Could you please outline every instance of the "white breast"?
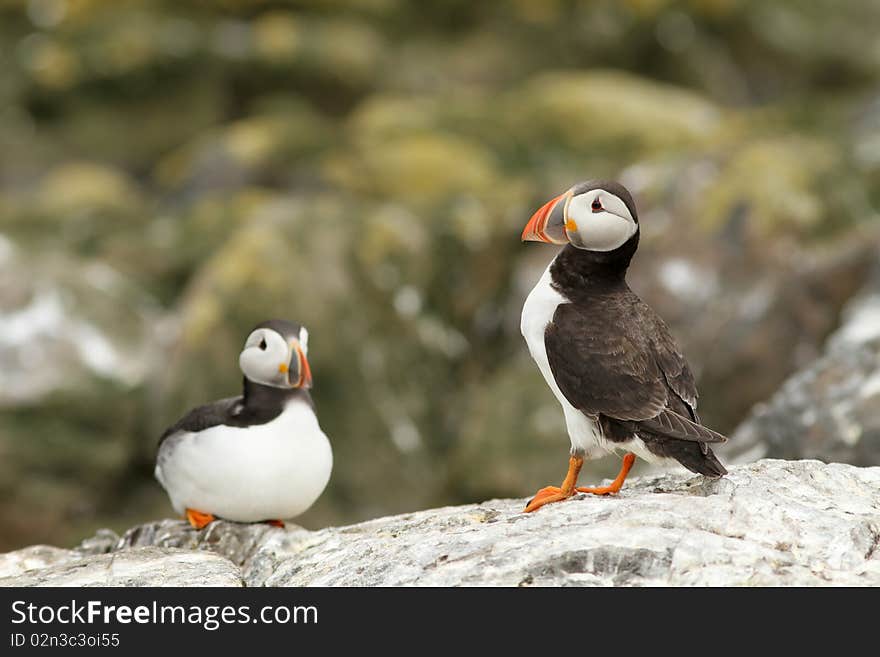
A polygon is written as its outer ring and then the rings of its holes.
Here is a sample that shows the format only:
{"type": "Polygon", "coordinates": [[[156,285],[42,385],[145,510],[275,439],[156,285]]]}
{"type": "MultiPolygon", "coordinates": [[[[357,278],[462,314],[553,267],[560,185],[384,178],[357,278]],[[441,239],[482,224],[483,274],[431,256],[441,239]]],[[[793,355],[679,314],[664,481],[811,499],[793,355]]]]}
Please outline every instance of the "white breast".
{"type": "Polygon", "coordinates": [[[314,413],[308,404],[300,399],[289,402],[278,417],[265,424],[242,428],[221,425],[196,433],[181,432],[166,439],[159,452],[155,474],[168,493],[176,511],[182,513],[189,508],[230,520],[242,522],[291,518],[301,514],[311,506],[325,488],[332,470],[332,453],[329,441],[319,426],[314,413]]]}
{"type": "Polygon", "coordinates": [[[551,322],[558,305],[570,302],[551,286],[551,262],[538,282],[526,299],[521,316],[521,332],[525,339],[531,355],[563,409],[570,440],[573,448],[585,452],[587,458],[597,456],[605,452],[613,450],[615,446],[606,442],[596,422],[571,405],[561,392],[552,374],[547,355],[544,336],[547,325],[551,322]]]}

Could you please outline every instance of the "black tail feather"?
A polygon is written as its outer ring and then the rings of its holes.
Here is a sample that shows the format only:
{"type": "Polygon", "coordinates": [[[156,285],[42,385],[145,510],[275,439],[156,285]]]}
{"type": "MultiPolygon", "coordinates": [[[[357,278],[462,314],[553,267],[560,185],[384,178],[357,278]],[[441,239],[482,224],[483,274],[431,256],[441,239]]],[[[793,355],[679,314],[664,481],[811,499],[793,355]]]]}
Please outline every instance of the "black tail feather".
{"type": "Polygon", "coordinates": [[[673,458],[690,471],[709,477],[720,477],[727,474],[727,470],[708,446],[703,443],[697,443],[690,441],[673,439],[666,437],[640,434],[648,450],[660,457],[673,458]]]}

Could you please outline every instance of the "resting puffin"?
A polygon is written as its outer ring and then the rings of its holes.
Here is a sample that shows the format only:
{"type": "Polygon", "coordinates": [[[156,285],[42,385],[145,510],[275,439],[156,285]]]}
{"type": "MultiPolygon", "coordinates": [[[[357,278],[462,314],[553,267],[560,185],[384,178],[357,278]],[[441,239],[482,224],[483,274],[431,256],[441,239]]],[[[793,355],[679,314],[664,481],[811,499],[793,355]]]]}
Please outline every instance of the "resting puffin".
{"type": "Polygon", "coordinates": [[[541,488],[524,510],[529,513],[546,504],[566,499],[578,492],[606,495],[619,491],[637,455],[649,461],[673,459],[691,471],[715,478],[727,473],[708,445],[726,441],[724,436],[701,425],[696,409],[697,392],[692,372],[662,319],[629,288],[624,277],[639,243],[639,224],[634,201],[626,188],[616,182],[595,180],[580,183],[544,205],[530,218],[521,239],[565,245],[548,267],[525,301],[520,326],[532,357],[563,408],[571,446],[568,472],[561,486],[541,488]],[[576,487],[577,477],[584,461],[614,450],[625,450],[621,471],[610,486],[595,488],[576,487]]]}
{"type": "Polygon", "coordinates": [[[285,320],[269,320],[258,325],[248,336],[238,361],[244,376],[242,395],[217,401],[194,409],[165,431],[159,442],[155,476],[168,493],[175,511],[184,515],[197,530],[218,518],[241,522],[265,521],[283,528],[283,519],[295,517],[309,508],[324,490],[332,470],[332,452],[328,438],[320,428],[309,391],[313,380],[307,359],[308,333],[305,327],[285,320]]]}

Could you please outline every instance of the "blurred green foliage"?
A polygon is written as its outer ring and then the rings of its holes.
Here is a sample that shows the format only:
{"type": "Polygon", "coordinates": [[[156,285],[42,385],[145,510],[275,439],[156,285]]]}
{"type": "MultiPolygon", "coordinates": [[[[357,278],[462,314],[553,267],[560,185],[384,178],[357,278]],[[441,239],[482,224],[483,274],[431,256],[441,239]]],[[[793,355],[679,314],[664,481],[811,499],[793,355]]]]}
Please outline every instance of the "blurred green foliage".
{"type": "MultiPolygon", "coordinates": [[[[419,3],[400,0],[114,0],[0,0],[0,539],[0,549],[35,542],[70,543],[101,525],[124,526],[171,511],[151,473],[156,438],[186,408],[238,391],[237,354],[250,326],[269,317],[288,317],[308,325],[318,414],[337,455],[331,486],[303,522],[307,527],[492,496],[524,495],[562,476],[568,445],[562,417],[518,335],[520,304],[554,250],[519,244],[519,232],[533,209],[581,178],[620,176],[638,195],[644,236],[633,274],[635,287],[668,318],[703,379],[704,420],[725,431],[817,348],[862,273],[863,254],[832,261],[833,285],[820,273],[802,281],[803,263],[860,238],[880,203],[880,54],[876,36],[880,6],[872,0],[578,0],[419,3]]],[[[610,461],[585,473],[585,479],[614,471],[610,461]]]]}

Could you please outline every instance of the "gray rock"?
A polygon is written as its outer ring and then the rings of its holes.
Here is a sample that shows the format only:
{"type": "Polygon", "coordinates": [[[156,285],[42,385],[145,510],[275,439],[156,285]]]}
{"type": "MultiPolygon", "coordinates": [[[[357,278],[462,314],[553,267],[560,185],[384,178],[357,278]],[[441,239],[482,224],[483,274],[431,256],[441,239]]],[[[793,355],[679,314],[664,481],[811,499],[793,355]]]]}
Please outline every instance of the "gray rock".
{"type": "Polygon", "coordinates": [[[96,555],[109,553],[115,549],[120,540],[119,534],[107,528],[103,528],[98,530],[94,536],[84,539],[76,549],[78,553],[96,555]]]}
{"type": "Polygon", "coordinates": [[[206,585],[313,586],[488,585],[492,586],[639,585],[880,585],[880,467],[865,468],[814,461],[765,460],[732,468],[729,476],[715,482],[680,471],[633,479],[617,497],[580,496],[527,515],[521,513],[525,499],[495,500],[477,504],[428,510],[311,532],[295,526],[282,530],[266,526],[218,522],[198,533],[180,521],[165,520],[134,527],[119,539],[106,532],[71,551],[38,546],[0,556],[0,585],[206,585]]]}
{"type": "MultiPolygon", "coordinates": [[[[240,566],[249,558],[267,533],[280,532],[280,530],[265,524],[257,524],[253,525],[229,522],[214,522],[201,531],[197,531],[184,521],[167,519],[132,527],[115,543],[114,551],[146,546],[155,546],[195,550],[207,550],[221,555],[240,566]]],[[[295,526],[289,525],[287,531],[293,533],[295,526]]]]}
{"type": "Polygon", "coordinates": [[[239,569],[227,559],[212,553],[153,547],[136,548],[102,555],[83,555],[74,551],[56,550],[50,554],[45,552],[45,545],[5,554],[0,562],[0,586],[53,586],[76,587],[117,586],[243,586],[239,569]]]}
{"type": "Polygon", "coordinates": [[[18,576],[29,571],[45,569],[68,561],[75,555],[72,551],[45,545],[36,545],[0,555],[0,580],[18,576]]]}
{"type": "Polygon", "coordinates": [[[269,534],[243,570],[248,585],[498,585],[502,586],[615,585],[880,585],[880,468],[859,469],[851,466],[814,462],[765,461],[733,469],[729,477],[715,482],[679,473],[643,478],[628,485],[618,497],[583,497],[522,515],[523,500],[495,500],[477,505],[437,509],[311,533],[269,534]]]}
{"type": "Polygon", "coordinates": [[[724,450],[729,457],[741,462],[767,457],[795,459],[814,458],[829,462],[843,462],[859,465],[880,464],[880,271],[863,291],[846,306],[841,327],[829,338],[823,356],[791,377],[768,402],[757,405],[746,420],[739,426],[724,450]]]}

